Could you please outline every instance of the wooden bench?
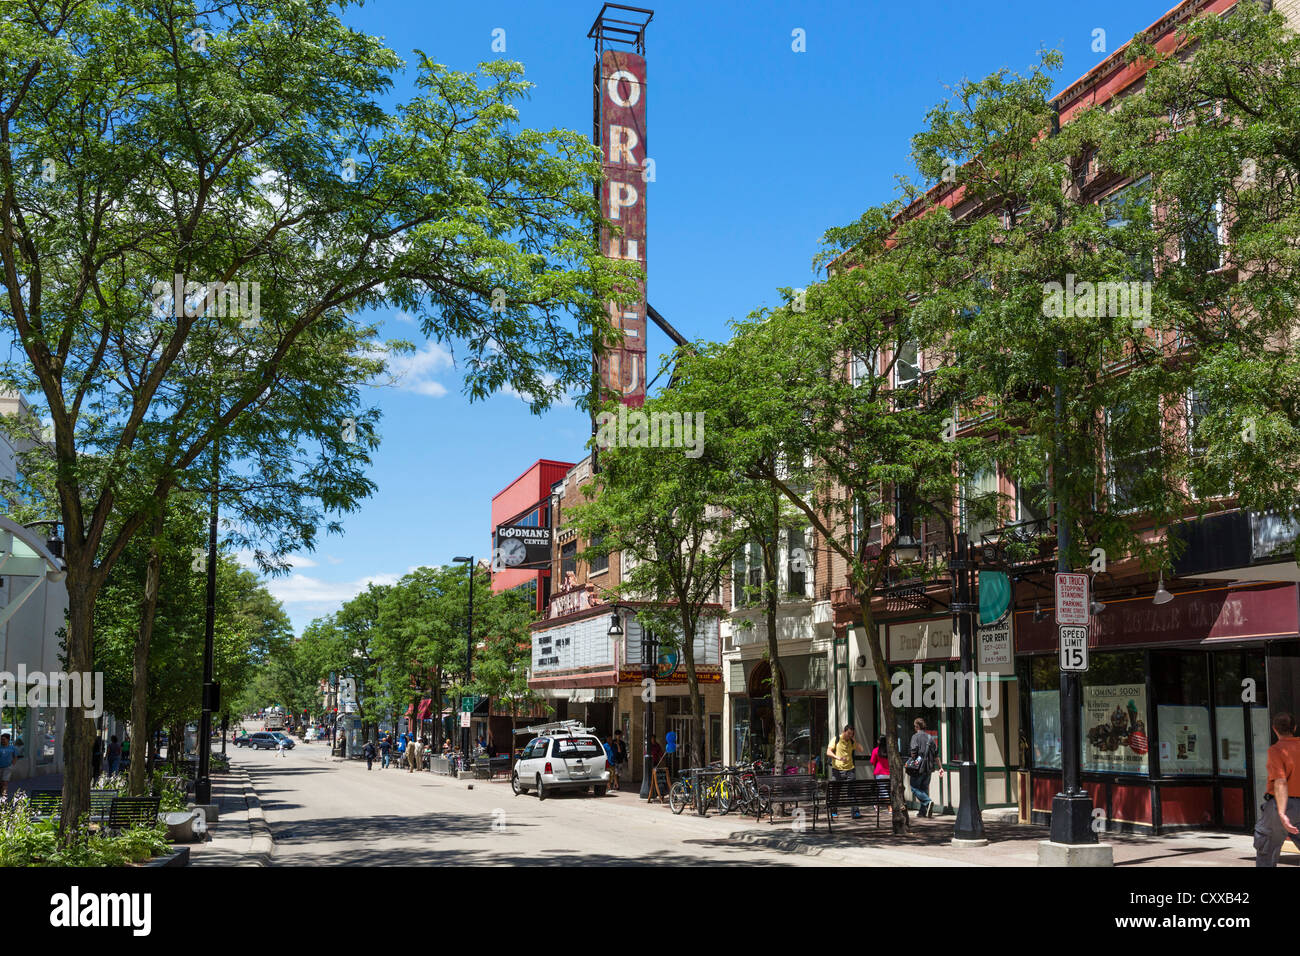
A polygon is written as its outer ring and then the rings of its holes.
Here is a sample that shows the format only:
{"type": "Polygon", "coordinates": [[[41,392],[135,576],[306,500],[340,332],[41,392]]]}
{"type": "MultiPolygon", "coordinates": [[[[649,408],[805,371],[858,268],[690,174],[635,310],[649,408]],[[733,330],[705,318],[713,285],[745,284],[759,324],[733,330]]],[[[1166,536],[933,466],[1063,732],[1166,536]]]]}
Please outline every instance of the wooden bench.
{"type": "MultiPolygon", "coordinates": [[[[769,824],[774,822],[774,810],[777,803],[783,806],[811,803],[813,813],[813,826],[815,830],[819,806],[823,799],[823,782],[811,774],[788,774],[786,775],[759,775],[755,777],[755,785],[763,799],[769,818],[769,824]]],[[[756,813],[756,821],[761,818],[762,805],[756,813]]]]}
{"type": "Polygon", "coordinates": [[[154,826],[157,822],[160,803],[160,799],[156,797],[117,797],[112,800],[108,814],[107,827],[115,830],[126,829],[137,826],[154,826]]]}
{"type": "Polygon", "coordinates": [[[831,780],[827,782],[826,806],[828,818],[828,833],[831,829],[831,818],[842,807],[876,807],[876,826],[880,826],[880,808],[891,806],[890,778],[873,778],[866,780],[831,780]]]}

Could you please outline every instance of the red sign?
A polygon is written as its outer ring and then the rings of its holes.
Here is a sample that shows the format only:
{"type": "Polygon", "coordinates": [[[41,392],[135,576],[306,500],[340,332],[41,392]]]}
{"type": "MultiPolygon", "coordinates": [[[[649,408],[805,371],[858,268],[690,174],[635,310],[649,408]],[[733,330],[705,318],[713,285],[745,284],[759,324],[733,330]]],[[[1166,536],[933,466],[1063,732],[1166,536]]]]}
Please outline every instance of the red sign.
{"type": "Polygon", "coordinates": [[[1088,575],[1080,573],[1060,573],[1055,574],[1055,615],[1057,624],[1074,625],[1088,625],[1090,612],[1089,585],[1088,575]]]}
{"type": "MultiPolygon", "coordinates": [[[[601,229],[601,247],[607,258],[637,262],[644,271],[646,263],[646,72],[644,56],[627,51],[605,50],[595,72],[598,85],[596,125],[597,139],[603,153],[602,213],[614,228],[601,229]]],[[[602,400],[613,396],[632,408],[644,404],[646,383],[646,340],[647,321],[645,281],[637,281],[637,298],[629,304],[608,303],[611,326],[622,331],[623,341],[610,347],[599,357],[599,378],[602,388],[602,400]]]]}
{"type": "Polygon", "coordinates": [[[1147,735],[1139,731],[1131,731],[1128,736],[1128,745],[1133,752],[1139,754],[1144,754],[1148,752],[1149,746],[1147,735]]]}
{"type": "MultiPolygon", "coordinates": [[[[1153,605],[1150,594],[1107,602],[1105,611],[1091,621],[1091,647],[1105,649],[1148,644],[1257,640],[1300,634],[1300,607],[1295,583],[1242,587],[1228,586],[1178,592],[1173,601],[1163,605],[1153,605]]],[[[1017,611],[1015,638],[1017,653],[1054,651],[1058,639],[1057,626],[1049,620],[1033,621],[1033,610],[1017,611]]]]}

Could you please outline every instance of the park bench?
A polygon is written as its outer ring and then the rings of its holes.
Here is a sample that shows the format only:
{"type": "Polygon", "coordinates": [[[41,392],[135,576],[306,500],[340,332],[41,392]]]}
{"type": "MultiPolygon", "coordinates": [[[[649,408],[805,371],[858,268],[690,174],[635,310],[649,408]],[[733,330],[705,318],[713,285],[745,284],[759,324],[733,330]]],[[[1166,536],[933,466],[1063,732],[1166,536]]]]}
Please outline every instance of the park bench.
{"type": "Polygon", "coordinates": [[[880,826],[880,807],[889,807],[891,803],[889,778],[874,779],[864,780],[831,780],[827,782],[826,806],[828,818],[828,832],[830,832],[832,815],[841,808],[862,807],[876,807],[876,826],[880,826]]]}
{"type": "Polygon", "coordinates": [[[813,815],[813,826],[815,831],[819,805],[823,800],[823,782],[812,774],[789,774],[785,775],[758,775],[755,779],[755,785],[761,795],[765,798],[756,812],[756,820],[760,819],[764,804],[769,816],[769,823],[774,822],[773,816],[776,805],[780,804],[784,808],[790,805],[811,804],[813,815]]]}
{"type": "Polygon", "coordinates": [[[90,810],[92,819],[103,821],[108,816],[112,803],[118,796],[119,791],[112,789],[100,789],[90,791],[90,810]]]}
{"type": "Polygon", "coordinates": [[[41,818],[57,816],[61,813],[62,803],[62,791],[58,789],[37,789],[29,792],[28,797],[29,812],[34,817],[41,818]]]}
{"type": "Polygon", "coordinates": [[[509,778],[512,768],[511,757],[502,755],[490,758],[480,757],[475,759],[475,779],[490,779],[503,776],[509,778]]]}
{"type": "Polygon", "coordinates": [[[120,830],[138,826],[152,826],[156,824],[161,800],[155,797],[117,797],[112,800],[108,814],[107,827],[113,830],[120,830]]]}

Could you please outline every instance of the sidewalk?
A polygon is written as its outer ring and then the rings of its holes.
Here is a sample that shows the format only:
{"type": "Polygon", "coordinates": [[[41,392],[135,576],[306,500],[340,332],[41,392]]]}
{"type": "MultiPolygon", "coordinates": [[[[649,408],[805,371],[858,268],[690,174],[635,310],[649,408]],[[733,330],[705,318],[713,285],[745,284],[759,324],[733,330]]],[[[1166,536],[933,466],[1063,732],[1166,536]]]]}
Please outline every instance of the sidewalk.
{"type": "MultiPolygon", "coordinates": [[[[815,832],[809,812],[798,830],[792,817],[775,816],[774,822],[713,811],[701,819],[691,808],[676,817],[665,804],[642,802],[636,789],[624,789],[599,801],[602,808],[630,814],[660,813],[679,828],[696,831],[695,839],[725,840],[814,857],[831,862],[863,866],[940,867],[1037,866],[1038,843],[1049,838],[1049,827],[1024,825],[1004,819],[1004,811],[991,811],[983,818],[989,845],[976,848],[956,848],[951,845],[955,817],[948,814],[922,820],[910,813],[911,834],[896,836],[891,832],[889,813],[882,811],[878,828],[874,809],[864,810],[862,819],[855,822],[847,811],[840,813],[827,834],[825,813],[819,812],[815,832]]],[[[1115,866],[1254,867],[1255,856],[1252,834],[1197,830],[1154,836],[1123,834],[1100,834],[1101,842],[1112,844],[1115,866]]],[[[1288,841],[1281,860],[1282,866],[1300,866],[1300,853],[1288,841]]]]}
{"type": "Polygon", "coordinates": [[[210,841],[190,845],[192,866],[268,866],[274,850],[274,843],[257,795],[246,770],[233,763],[230,772],[212,776],[212,796],[219,809],[219,821],[209,825],[210,841]]]}

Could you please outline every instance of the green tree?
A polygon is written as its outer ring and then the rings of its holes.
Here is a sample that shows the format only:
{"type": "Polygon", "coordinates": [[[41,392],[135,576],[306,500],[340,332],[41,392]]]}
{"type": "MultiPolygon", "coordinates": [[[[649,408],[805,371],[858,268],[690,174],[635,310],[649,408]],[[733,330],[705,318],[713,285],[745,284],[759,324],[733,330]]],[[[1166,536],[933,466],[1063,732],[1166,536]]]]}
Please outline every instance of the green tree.
{"type": "Polygon", "coordinates": [[[693,424],[693,443],[686,447],[637,447],[613,445],[599,452],[600,474],[584,490],[585,499],[571,513],[574,525],[589,540],[598,541],[582,557],[619,552],[622,561],[618,598],[650,602],[636,611],[642,627],[659,635],[663,646],[679,649],[685,667],[692,712],[692,765],[703,766],[704,724],[696,657],[699,624],[706,614],[716,615],[720,584],[740,540],[730,516],[719,505],[726,493],[726,481],[718,469],[700,463],[708,442],[692,408],[671,389],[645,403],[645,415],[668,415],[693,424]]]}
{"type": "MultiPolygon", "coordinates": [[[[588,375],[590,343],[613,337],[601,303],[620,296],[615,280],[635,272],[597,254],[599,156],[578,133],[520,130],[515,102],[528,91],[517,64],[493,61],[474,74],[453,72],[421,55],[415,99],[387,112],[376,101],[402,62],[375,38],[346,27],[325,0],[270,0],[200,9],[185,0],[130,3],[12,10],[0,26],[0,302],[20,358],[3,369],[7,384],[37,397],[52,426],[54,484],[66,538],[69,667],[88,670],[94,654],[93,611],[108,574],[133,536],[153,520],[149,498],[165,497],[227,432],[256,426],[259,406],[278,391],[281,368],[310,361],[312,329],[348,330],[351,311],[387,303],[417,313],[426,335],[464,344],[468,392],[478,399],[509,383],[539,408],[588,375]],[[217,283],[258,283],[261,295],[252,361],[222,377],[218,404],[194,335],[211,311],[169,299],[214,296],[217,283]],[[166,293],[179,275],[181,297],[166,293]]],[[[79,719],[68,722],[65,822],[88,810],[90,725],[79,719]]],[[[329,446],[341,422],[299,420],[300,432],[329,446]]]]}

